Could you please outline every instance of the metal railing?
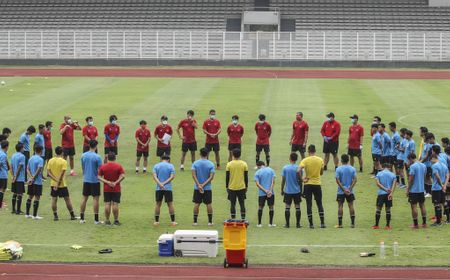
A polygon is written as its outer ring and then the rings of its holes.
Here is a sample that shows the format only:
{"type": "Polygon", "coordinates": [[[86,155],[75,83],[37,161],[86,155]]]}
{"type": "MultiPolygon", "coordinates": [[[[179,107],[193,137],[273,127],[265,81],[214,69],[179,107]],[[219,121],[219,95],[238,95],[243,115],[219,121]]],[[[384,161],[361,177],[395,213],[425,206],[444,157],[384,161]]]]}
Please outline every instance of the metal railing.
{"type": "Polygon", "coordinates": [[[390,32],[322,31],[276,32],[235,32],[189,31],[112,31],[96,30],[24,31],[18,30],[0,31],[0,59],[148,59],[209,60],[307,60],[378,61],[450,61],[450,32],[390,32]]]}

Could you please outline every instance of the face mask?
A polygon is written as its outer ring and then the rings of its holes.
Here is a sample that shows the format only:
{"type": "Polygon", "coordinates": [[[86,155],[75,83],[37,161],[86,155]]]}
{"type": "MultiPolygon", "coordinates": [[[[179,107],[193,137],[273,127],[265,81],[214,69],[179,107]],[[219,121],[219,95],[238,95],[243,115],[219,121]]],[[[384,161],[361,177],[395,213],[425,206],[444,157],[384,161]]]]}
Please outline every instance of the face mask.
{"type": "Polygon", "coordinates": [[[332,119],[328,117],[327,120],[329,122],[331,122],[332,119]]]}
{"type": "Polygon", "coordinates": [[[264,121],[259,121],[259,124],[264,124],[264,121]]]}
{"type": "Polygon", "coordinates": [[[214,115],[210,115],[210,119],[213,120],[214,120],[216,116],[214,115]]]}
{"type": "Polygon", "coordinates": [[[72,124],[72,120],[70,119],[68,119],[67,122],[68,124],[72,124]]]}
{"type": "Polygon", "coordinates": [[[356,119],[351,119],[351,123],[354,123],[352,124],[356,123],[356,119]]]}
{"type": "Polygon", "coordinates": [[[112,122],[111,120],[111,124],[115,125],[116,123],[117,125],[117,120],[113,120],[112,122]]]}
{"type": "Polygon", "coordinates": [[[167,125],[168,123],[168,121],[167,120],[163,120],[162,123],[163,125],[167,125]]]}
{"type": "Polygon", "coordinates": [[[88,124],[89,126],[93,126],[94,122],[93,121],[89,121],[88,124]]]}
{"type": "Polygon", "coordinates": [[[299,121],[303,120],[302,119],[302,117],[298,116],[296,116],[296,120],[299,121]]]}
{"type": "Polygon", "coordinates": [[[232,122],[235,126],[236,125],[238,124],[238,120],[232,120],[232,122]]]}

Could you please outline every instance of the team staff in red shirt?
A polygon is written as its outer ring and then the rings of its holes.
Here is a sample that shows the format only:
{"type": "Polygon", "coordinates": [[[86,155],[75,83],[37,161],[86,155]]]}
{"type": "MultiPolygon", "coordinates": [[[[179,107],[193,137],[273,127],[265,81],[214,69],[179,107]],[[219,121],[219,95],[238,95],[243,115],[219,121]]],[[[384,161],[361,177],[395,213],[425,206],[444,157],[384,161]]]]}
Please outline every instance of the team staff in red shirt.
{"type": "Polygon", "coordinates": [[[140,160],[142,156],[143,158],[143,173],[147,172],[148,159],[149,153],[149,144],[151,140],[151,133],[147,126],[147,122],[145,120],[141,120],[139,124],[140,124],[140,127],[136,130],[135,134],[135,138],[137,142],[137,147],[136,158],[137,156],[136,165],[136,174],[140,173],[139,172],[140,164],[140,160]]]}
{"type": "Polygon", "coordinates": [[[71,117],[67,115],[68,116],[64,116],[64,122],[60,126],[60,133],[62,137],[62,141],[63,157],[66,161],[68,156],[69,158],[70,172],[70,176],[76,176],[74,169],[74,157],[75,153],[74,136],[74,130],[81,130],[81,128],[77,121],[72,121],[71,117]]]}
{"type": "Polygon", "coordinates": [[[299,151],[303,160],[305,157],[306,146],[308,138],[309,131],[309,127],[307,122],[303,119],[303,113],[301,112],[297,112],[296,115],[296,119],[293,123],[292,128],[292,133],[290,142],[291,148],[291,152],[295,152],[299,151]]]}
{"type": "Polygon", "coordinates": [[[104,191],[105,213],[105,225],[111,225],[110,219],[111,207],[113,212],[114,220],[114,225],[118,226],[120,225],[119,218],[119,206],[121,198],[121,187],[120,183],[125,179],[125,173],[123,167],[119,164],[115,162],[117,156],[112,152],[110,152],[107,157],[107,163],[100,167],[98,177],[100,181],[104,183],[104,191]]]}
{"type": "MultiPolygon", "coordinates": [[[[85,120],[86,120],[86,126],[84,126],[82,130],[82,134],[84,139],[83,148],[83,153],[90,151],[90,144],[89,144],[91,140],[96,140],[97,142],[98,135],[98,131],[96,127],[94,125],[94,121],[92,116],[88,116],[85,120]]],[[[97,154],[97,149],[95,151],[97,154]]]]}
{"type": "Polygon", "coordinates": [[[194,118],[194,111],[190,109],[187,113],[187,117],[179,122],[177,129],[177,133],[179,137],[182,141],[182,152],[180,170],[184,171],[184,163],[186,154],[189,149],[191,156],[191,162],[193,163],[195,160],[195,153],[197,150],[197,143],[195,137],[195,131],[198,127],[197,121],[194,118]],[[182,134],[180,133],[180,129],[182,129],[182,134]]]}
{"type": "Polygon", "coordinates": [[[170,140],[167,144],[163,142],[163,138],[166,134],[171,136],[172,138],[173,132],[172,128],[168,123],[168,118],[166,115],[162,115],[160,119],[161,123],[155,129],[154,134],[158,141],[157,144],[156,156],[161,158],[164,155],[170,156],[171,152],[171,149],[170,140]]]}
{"type": "Polygon", "coordinates": [[[220,169],[220,153],[219,155],[220,147],[219,135],[221,132],[221,125],[220,121],[216,119],[216,112],[213,108],[209,112],[209,119],[205,120],[203,124],[203,131],[206,136],[205,147],[208,151],[208,158],[210,152],[214,150],[217,167],[217,169],[220,169]]]}
{"type": "Polygon", "coordinates": [[[258,115],[259,120],[255,125],[255,131],[257,135],[256,146],[256,163],[260,161],[260,155],[262,151],[263,150],[264,150],[266,158],[266,166],[270,166],[270,141],[269,141],[272,131],[271,125],[267,122],[266,121],[266,116],[263,114],[258,115]]]}
{"type": "Polygon", "coordinates": [[[45,154],[45,163],[46,163],[53,157],[52,138],[51,131],[53,124],[53,122],[51,121],[47,121],[45,124],[45,128],[43,134],[44,138],[45,154]]]}
{"type": "Polygon", "coordinates": [[[327,165],[329,161],[330,153],[333,155],[334,165],[335,163],[335,170],[338,166],[339,160],[337,155],[339,146],[339,138],[341,127],[340,123],[335,120],[335,116],[333,112],[331,112],[325,116],[327,116],[327,121],[324,122],[321,130],[321,134],[324,139],[323,151],[325,155],[324,160],[324,170],[327,170],[327,165]]]}
{"type": "Polygon", "coordinates": [[[242,151],[241,147],[242,137],[244,133],[244,129],[242,125],[239,124],[239,117],[238,115],[234,115],[233,117],[232,115],[232,123],[228,126],[227,131],[228,136],[229,136],[228,146],[229,154],[228,161],[229,163],[232,159],[232,152],[234,149],[238,149],[242,151]]]}
{"type": "Polygon", "coordinates": [[[358,115],[354,114],[356,115],[350,116],[352,124],[349,128],[348,149],[348,154],[350,157],[350,163],[353,167],[354,165],[354,157],[357,157],[359,161],[360,171],[360,172],[364,172],[363,171],[362,146],[364,134],[364,129],[358,122],[359,120],[358,115]]]}
{"type": "Polygon", "coordinates": [[[107,160],[107,157],[110,152],[113,152],[117,157],[118,153],[118,141],[120,134],[120,126],[118,126],[117,121],[118,119],[116,115],[111,115],[109,118],[109,122],[104,128],[105,141],[104,145],[104,149],[105,157],[104,162],[108,161],[107,160]]]}

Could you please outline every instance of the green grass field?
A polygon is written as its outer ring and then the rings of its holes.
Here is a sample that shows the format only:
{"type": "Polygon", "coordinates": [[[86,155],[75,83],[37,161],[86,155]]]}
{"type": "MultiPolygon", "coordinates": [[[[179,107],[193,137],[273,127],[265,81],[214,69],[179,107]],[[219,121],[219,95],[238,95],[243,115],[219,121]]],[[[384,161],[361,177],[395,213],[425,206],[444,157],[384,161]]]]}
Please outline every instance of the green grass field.
{"type": "MultiPolygon", "coordinates": [[[[102,128],[111,113],[118,115],[122,131],[118,161],[126,167],[126,178],[124,182],[121,209],[122,227],[94,226],[91,200],[88,204],[86,225],[71,221],[62,201],[59,202],[60,222],[53,222],[49,195],[50,189],[47,181],[40,209],[41,221],[28,220],[21,216],[12,215],[7,211],[0,211],[0,241],[16,240],[24,244],[24,261],[167,263],[190,263],[221,264],[224,252],[221,248],[217,259],[195,258],[161,258],[157,256],[156,240],[160,234],[175,231],[169,225],[169,218],[166,207],[162,208],[160,228],[153,228],[154,184],[150,174],[134,175],[135,147],[134,133],[140,119],[147,120],[152,132],[162,114],[167,114],[171,125],[175,127],[188,109],[194,109],[198,120],[203,122],[211,108],[216,109],[223,126],[228,124],[233,114],[239,114],[241,122],[245,127],[243,158],[253,168],[255,159],[253,126],[259,113],[265,113],[273,128],[271,143],[272,165],[278,175],[276,188],[275,221],[277,228],[256,228],[257,204],[256,186],[251,182],[247,202],[249,225],[248,234],[248,255],[251,264],[377,265],[424,266],[446,266],[450,257],[450,226],[434,229],[409,230],[411,221],[409,207],[403,190],[397,190],[394,200],[392,231],[370,229],[374,219],[376,186],[368,174],[371,168],[370,157],[370,136],[365,138],[364,150],[365,172],[359,174],[356,195],[357,228],[350,230],[348,212],[345,208],[344,229],[334,229],[337,222],[336,188],[333,171],[326,171],[323,182],[324,201],[327,229],[283,229],[284,217],[284,206],[279,192],[280,170],[287,161],[290,149],[288,144],[295,112],[302,111],[310,125],[310,142],[322,148],[320,128],[327,112],[333,111],[343,127],[340,152],[344,152],[350,115],[356,113],[369,134],[368,128],[374,115],[380,115],[384,122],[397,121],[399,127],[407,127],[417,133],[419,126],[425,125],[439,137],[449,136],[448,115],[450,107],[450,80],[352,80],[270,79],[106,78],[19,78],[0,78],[6,81],[6,86],[0,86],[0,127],[8,126],[14,130],[10,142],[15,142],[28,125],[52,120],[58,125],[67,113],[80,122],[88,115],[94,115],[96,127],[102,128]],[[388,246],[386,259],[359,257],[359,252],[368,251],[378,252],[378,244],[383,240],[390,247],[394,241],[400,242],[400,257],[393,257],[392,250],[388,246]],[[99,256],[97,250],[112,247],[115,253],[99,256]],[[312,254],[300,254],[299,248],[308,244],[312,254]],[[73,243],[84,246],[78,252],[69,248],[73,243]]],[[[190,172],[178,172],[174,182],[175,207],[179,229],[192,229],[192,195],[193,183],[190,172]]],[[[214,190],[215,227],[222,235],[222,221],[227,218],[228,208],[225,192],[225,172],[221,169],[213,182],[214,190]]],[[[81,195],[82,178],[68,178],[72,201],[78,214],[81,195]]],[[[178,169],[180,153],[180,140],[174,139],[172,161],[178,169]]],[[[76,169],[80,174],[81,133],[76,133],[77,150],[76,169]]],[[[206,229],[206,211],[202,205],[198,229],[206,229]]],[[[150,166],[157,162],[154,138],[151,144],[150,166]]],[[[222,159],[227,159],[226,136],[221,135],[222,159]]],[[[302,224],[306,226],[306,206],[302,204],[302,224]]],[[[55,145],[61,143],[56,128],[53,133],[55,145]]],[[[200,147],[205,142],[201,132],[196,132],[200,147]]],[[[433,215],[431,202],[427,199],[428,217],[433,215]]],[[[5,194],[6,203],[10,204],[11,192],[5,194]]],[[[319,216],[314,205],[316,225],[319,216]]],[[[263,219],[267,225],[267,208],[263,219]]],[[[14,152],[11,144],[9,156],[14,152]]]]}

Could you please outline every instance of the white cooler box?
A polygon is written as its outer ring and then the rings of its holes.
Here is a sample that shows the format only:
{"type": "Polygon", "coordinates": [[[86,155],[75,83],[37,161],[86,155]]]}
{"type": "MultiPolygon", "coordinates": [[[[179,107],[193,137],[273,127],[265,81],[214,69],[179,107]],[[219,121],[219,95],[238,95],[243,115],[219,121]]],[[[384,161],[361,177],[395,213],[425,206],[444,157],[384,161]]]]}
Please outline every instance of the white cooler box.
{"type": "Polygon", "coordinates": [[[218,231],[208,230],[177,230],[174,234],[174,253],[176,257],[188,256],[197,257],[216,257],[218,252],[218,244],[219,242],[218,231]]]}

